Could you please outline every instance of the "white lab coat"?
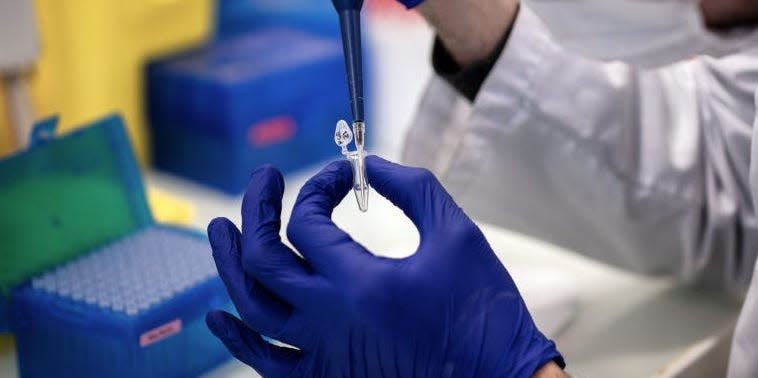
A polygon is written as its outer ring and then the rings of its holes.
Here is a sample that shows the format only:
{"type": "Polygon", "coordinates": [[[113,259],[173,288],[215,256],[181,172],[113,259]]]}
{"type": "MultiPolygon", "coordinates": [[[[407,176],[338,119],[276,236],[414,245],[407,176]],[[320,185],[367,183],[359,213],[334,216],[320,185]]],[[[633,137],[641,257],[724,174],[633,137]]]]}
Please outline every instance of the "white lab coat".
{"type": "MultiPolygon", "coordinates": [[[[758,86],[758,39],[736,54],[718,59],[703,56],[658,70],[642,71],[621,63],[597,63],[568,52],[551,40],[542,23],[529,8],[523,5],[508,43],[472,105],[440,78],[432,78],[410,131],[403,154],[405,163],[431,168],[468,213],[476,218],[535,236],[618,266],[648,274],[675,274],[687,283],[717,286],[740,298],[750,285],[758,251],[758,220],[754,203],[758,205],[758,139],[756,123],[756,90],[758,86]]],[[[758,285],[755,279],[737,327],[730,365],[730,377],[758,377],[758,285]]]]}

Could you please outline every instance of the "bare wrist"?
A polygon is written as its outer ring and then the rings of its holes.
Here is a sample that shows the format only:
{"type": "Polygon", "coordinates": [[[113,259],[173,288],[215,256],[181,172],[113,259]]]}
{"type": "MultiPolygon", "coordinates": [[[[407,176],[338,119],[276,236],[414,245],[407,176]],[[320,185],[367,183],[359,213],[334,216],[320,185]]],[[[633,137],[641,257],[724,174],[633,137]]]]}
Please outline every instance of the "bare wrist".
{"type": "Polygon", "coordinates": [[[465,67],[489,56],[498,45],[505,33],[509,30],[515,19],[518,7],[518,0],[428,0],[418,7],[419,11],[437,32],[440,39],[457,63],[465,67]]]}
{"type": "Polygon", "coordinates": [[[750,25],[754,25],[758,20],[758,5],[752,0],[701,0],[700,5],[705,23],[709,28],[718,30],[750,25]]]}
{"type": "Polygon", "coordinates": [[[563,371],[553,360],[539,369],[531,378],[567,378],[570,376],[563,371]]]}

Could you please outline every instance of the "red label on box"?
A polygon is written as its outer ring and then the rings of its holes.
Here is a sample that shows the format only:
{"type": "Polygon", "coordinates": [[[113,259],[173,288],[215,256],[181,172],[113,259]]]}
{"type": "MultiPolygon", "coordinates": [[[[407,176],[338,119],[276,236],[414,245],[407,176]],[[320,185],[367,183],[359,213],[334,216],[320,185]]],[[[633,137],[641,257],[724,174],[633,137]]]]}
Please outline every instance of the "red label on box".
{"type": "Polygon", "coordinates": [[[271,118],[252,125],[248,131],[248,139],[250,144],[256,147],[262,147],[282,142],[290,139],[296,134],[296,123],[290,116],[281,116],[279,117],[271,118]]]}
{"type": "Polygon", "coordinates": [[[155,328],[144,333],[140,336],[139,342],[141,347],[146,347],[150,345],[158,342],[179,333],[182,328],[182,323],[181,319],[177,319],[170,322],[155,328]]]}

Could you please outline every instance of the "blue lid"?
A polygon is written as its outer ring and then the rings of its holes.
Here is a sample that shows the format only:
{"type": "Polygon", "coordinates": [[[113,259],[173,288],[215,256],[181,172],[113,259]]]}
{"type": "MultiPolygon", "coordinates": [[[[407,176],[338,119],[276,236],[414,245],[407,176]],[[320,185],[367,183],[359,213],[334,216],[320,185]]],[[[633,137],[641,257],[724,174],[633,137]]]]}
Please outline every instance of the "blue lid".
{"type": "Polygon", "coordinates": [[[277,27],[299,30],[321,36],[339,38],[339,26],[332,5],[329,1],[297,0],[217,0],[216,5],[216,38],[223,39],[252,31],[263,30],[277,27]]]}
{"type": "Polygon", "coordinates": [[[94,248],[145,227],[153,223],[138,168],[120,116],[112,115],[94,122],[78,130],[57,138],[53,137],[56,119],[49,119],[38,124],[32,134],[31,148],[0,161],[0,231],[3,235],[0,276],[0,301],[7,299],[11,289],[35,275],[89,252],[94,248]]]}
{"type": "Polygon", "coordinates": [[[150,70],[178,75],[191,75],[198,80],[216,83],[232,83],[249,82],[251,78],[262,77],[273,72],[281,72],[319,60],[341,54],[341,46],[338,40],[322,38],[295,30],[280,28],[242,35],[208,45],[202,48],[153,65],[150,70]]]}
{"type": "Polygon", "coordinates": [[[155,62],[148,66],[148,108],[151,125],[171,125],[214,135],[236,136],[250,127],[251,122],[284,114],[290,114],[305,109],[315,96],[333,96],[344,93],[345,84],[344,65],[342,58],[342,46],[339,39],[327,39],[288,29],[271,29],[248,34],[211,44],[201,49],[155,62]]]}

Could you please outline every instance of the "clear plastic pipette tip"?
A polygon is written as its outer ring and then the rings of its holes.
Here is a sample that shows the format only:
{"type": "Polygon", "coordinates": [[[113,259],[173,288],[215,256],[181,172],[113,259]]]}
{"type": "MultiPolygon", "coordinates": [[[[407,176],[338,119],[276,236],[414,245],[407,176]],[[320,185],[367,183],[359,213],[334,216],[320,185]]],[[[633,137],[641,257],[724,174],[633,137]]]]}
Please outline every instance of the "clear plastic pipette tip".
{"type": "Polygon", "coordinates": [[[354,180],[353,185],[353,190],[355,194],[359,209],[365,213],[368,209],[369,187],[365,171],[365,157],[366,153],[364,147],[365,124],[359,121],[353,123],[352,131],[345,120],[340,120],[337,124],[335,131],[335,141],[337,145],[341,147],[342,153],[350,162],[352,167],[354,180]],[[349,151],[347,147],[353,140],[355,138],[356,151],[349,151]]]}

